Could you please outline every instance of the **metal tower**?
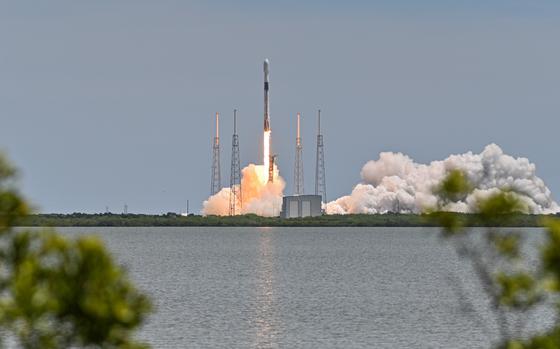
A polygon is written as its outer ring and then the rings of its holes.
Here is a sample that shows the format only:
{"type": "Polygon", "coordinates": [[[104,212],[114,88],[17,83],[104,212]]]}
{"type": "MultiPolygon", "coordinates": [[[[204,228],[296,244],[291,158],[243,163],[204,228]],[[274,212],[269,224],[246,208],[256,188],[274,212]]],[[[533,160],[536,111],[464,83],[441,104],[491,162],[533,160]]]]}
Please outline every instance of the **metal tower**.
{"type": "Polygon", "coordinates": [[[277,157],[277,155],[270,155],[269,160],[268,178],[268,182],[271,183],[274,181],[274,167],[277,157]]]}
{"type": "Polygon", "coordinates": [[[229,211],[230,216],[236,215],[241,213],[242,203],[241,180],[240,156],[239,145],[239,139],[237,134],[236,123],[236,111],[238,110],[234,109],[234,130],[232,138],[232,154],[231,161],[230,184],[229,211]]]}
{"type": "Polygon", "coordinates": [[[323,136],[321,133],[321,110],[318,110],[318,130],[317,141],[316,160],[315,183],[315,195],[322,195],[322,202],[327,202],[326,189],[325,167],[324,162],[324,157],[323,136]]]}
{"type": "Polygon", "coordinates": [[[296,147],[296,151],[294,171],[294,195],[304,195],[304,181],[303,162],[302,149],[303,149],[301,140],[300,131],[300,113],[297,113],[297,126],[296,147]]]}
{"type": "Polygon", "coordinates": [[[219,113],[216,113],[216,134],[214,138],[213,147],[213,159],[212,166],[211,189],[211,195],[215,195],[217,193],[221,190],[221,183],[220,160],[220,154],[219,131],[219,113]]]}

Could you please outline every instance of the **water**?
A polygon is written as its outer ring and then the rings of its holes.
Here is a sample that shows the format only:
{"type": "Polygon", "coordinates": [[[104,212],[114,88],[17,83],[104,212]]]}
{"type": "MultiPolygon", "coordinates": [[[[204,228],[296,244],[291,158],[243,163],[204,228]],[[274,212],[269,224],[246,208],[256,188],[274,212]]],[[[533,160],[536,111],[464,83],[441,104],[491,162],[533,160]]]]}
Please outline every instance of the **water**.
{"type": "Polygon", "coordinates": [[[495,325],[480,292],[480,287],[464,262],[458,260],[450,246],[439,238],[436,229],[421,228],[63,228],[58,230],[70,235],[93,231],[103,238],[120,263],[127,267],[135,283],[151,297],[156,309],[138,336],[158,348],[487,348],[495,338],[495,325]]]}

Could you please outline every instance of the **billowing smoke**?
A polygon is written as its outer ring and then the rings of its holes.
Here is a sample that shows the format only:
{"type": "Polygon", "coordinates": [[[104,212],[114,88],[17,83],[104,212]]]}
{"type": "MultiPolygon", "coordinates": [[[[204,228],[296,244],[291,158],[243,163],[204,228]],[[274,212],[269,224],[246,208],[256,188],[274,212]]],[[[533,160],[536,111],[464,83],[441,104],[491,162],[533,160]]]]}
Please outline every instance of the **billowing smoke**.
{"type": "Polygon", "coordinates": [[[382,152],[377,161],[369,161],[362,168],[361,175],[363,182],[355,186],[351,194],[326,204],[326,213],[331,214],[406,212],[419,213],[436,205],[438,199],[433,194],[433,190],[445,177],[450,170],[462,170],[475,188],[463,201],[445,207],[446,210],[460,212],[474,212],[477,200],[488,196],[501,190],[510,190],[516,193],[526,205],[530,213],[543,214],[559,212],[560,208],[552,198],[550,191],[536,174],[536,167],[526,158],[515,158],[503,153],[502,149],[495,144],[490,144],[479,154],[467,153],[459,155],[452,155],[442,161],[433,161],[428,165],[415,163],[412,159],[402,153],[382,152]]]}
{"type": "MultiPolygon", "coordinates": [[[[279,216],[281,209],[283,193],[285,182],[280,176],[276,164],[274,168],[273,182],[268,182],[268,166],[250,164],[242,170],[241,189],[241,193],[242,203],[238,202],[236,207],[241,207],[241,214],[253,213],[262,216],[279,216]]],[[[222,190],[204,201],[202,215],[229,215],[230,192],[230,188],[223,188],[222,190]]]]}

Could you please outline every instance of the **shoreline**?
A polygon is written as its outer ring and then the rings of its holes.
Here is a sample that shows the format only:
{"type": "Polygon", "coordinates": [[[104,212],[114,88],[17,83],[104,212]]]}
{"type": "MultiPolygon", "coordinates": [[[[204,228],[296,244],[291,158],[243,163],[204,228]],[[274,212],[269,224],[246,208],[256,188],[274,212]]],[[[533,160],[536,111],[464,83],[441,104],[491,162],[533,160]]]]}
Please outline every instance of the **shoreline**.
{"type": "MultiPolygon", "coordinates": [[[[28,216],[17,224],[18,227],[153,227],[167,226],[172,227],[435,227],[439,226],[429,214],[398,214],[394,213],[376,214],[326,215],[317,217],[295,218],[285,219],[277,217],[263,217],[251,214],[238,216],[205,216],[195,215],[183,216],[173,213],[169,213],[161,215],[133,214],[114,214],[110,213],[96,214],[75,213],[71,214],[37,214],[28,216]]],[[[560,217],[556,215],[534,215],[518,214],[506,217],[498,223],[495,227],[542,227],[543,219],[551,217],[560,217]]],[[[486,226],[477,222],[477,215],[471,214],[452,213],[462,220],[469,222],[471,227],[481,227],[486,226]]]]}

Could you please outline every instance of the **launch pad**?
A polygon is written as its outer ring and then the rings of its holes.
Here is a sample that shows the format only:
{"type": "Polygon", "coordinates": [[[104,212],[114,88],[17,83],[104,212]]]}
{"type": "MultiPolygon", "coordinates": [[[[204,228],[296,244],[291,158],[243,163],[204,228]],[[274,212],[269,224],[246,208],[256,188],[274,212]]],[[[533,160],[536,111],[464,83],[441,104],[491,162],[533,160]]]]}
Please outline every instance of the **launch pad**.
{"type": "Polygon", "coordinates": [[[221,187],[220,158],[220,148],[218,120],[218,113],[216,113],[216,133],[213,144],[213,155],[211,196],[204,204],[203,214],[224,215],[236,215],[250,213],[266,216],[300,217],[321,215],[322,201],[326,199],[324,193],[324,164],[322,146],[323,142],[319,127],[317,162],[316,178],[320,178],[321,182],[316,188],[316,195],[304,195],[303,172],[302,140],[300,134],[300,112],[297,116],[296,161],[294,183],[294,196],[283,196],[285,185],[284,179],[280,177],[277,160],[277,155],[272,152],[272,133],[269,96],[270,88],[270,63],[266,58],[263,63],[264,83],[263,89],[264,95],[263,128],[262,148],[263,152],[262,165],[256,164],[250,164],[241,171],[240,167],[239,142],[236,125],[236,110],[234,110],[234,130],[232,142],[232,159],[230,181],[230,186],[225,188],[221,187]]]}

